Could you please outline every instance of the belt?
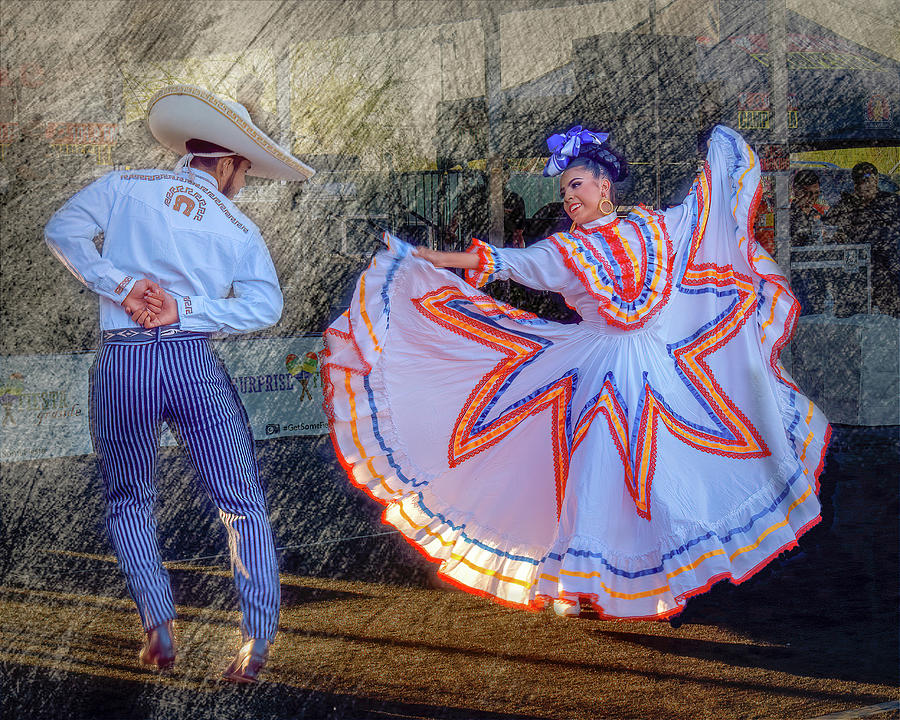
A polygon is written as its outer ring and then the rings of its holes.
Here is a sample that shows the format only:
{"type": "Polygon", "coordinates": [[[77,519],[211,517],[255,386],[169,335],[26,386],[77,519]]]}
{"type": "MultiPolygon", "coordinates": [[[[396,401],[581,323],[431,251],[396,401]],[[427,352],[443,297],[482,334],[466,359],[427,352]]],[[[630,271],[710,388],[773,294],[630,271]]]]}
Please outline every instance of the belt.
{"type": "Polygon", "coordinates": [[[116,344],[127,343],[147,343],[163,341],[175,341],[209,339],[210,333],[182,330],[174,324],[151,329],[135,328],[121,328],[102,331],[102,343],[107,344],[112,343],[116,344]]]}

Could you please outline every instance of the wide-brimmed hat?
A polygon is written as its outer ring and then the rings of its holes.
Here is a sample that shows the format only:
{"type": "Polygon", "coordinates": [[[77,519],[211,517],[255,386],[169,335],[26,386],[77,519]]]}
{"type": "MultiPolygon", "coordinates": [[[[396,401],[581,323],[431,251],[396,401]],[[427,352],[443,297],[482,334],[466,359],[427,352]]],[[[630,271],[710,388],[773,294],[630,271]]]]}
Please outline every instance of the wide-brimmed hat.
{"type": "Polygon", "coordinates": [[[309,178],[316,172],[276,143],[253,123],[246,108],[238,103],[224,100],[201,88],[187,85],[174,85],[162,89],[153,96],[148,105],[148,122],[152,134],[162,145],[183,156],[188,152],[185,143],[191,139],[203,140],[221,146],[250,161],[251,165],[248,175],[281,180],[303,181],[309,178]]]}

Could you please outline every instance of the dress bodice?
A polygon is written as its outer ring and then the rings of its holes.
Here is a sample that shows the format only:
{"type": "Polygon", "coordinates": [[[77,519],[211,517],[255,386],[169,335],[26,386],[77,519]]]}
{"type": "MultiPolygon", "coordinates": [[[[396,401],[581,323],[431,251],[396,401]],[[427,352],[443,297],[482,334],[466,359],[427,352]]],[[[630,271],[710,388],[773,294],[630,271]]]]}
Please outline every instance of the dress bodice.
{"type": "Polygon", "coordinates": [[[525,249],[499,248],[475,240],[470,250],[479,256],[479,270],[467,274],[467,281],[478,286],[497,279],[511,279],[534,289],[559,292],[590,326],[604,325],[625,332],[641,328],[664,308],[671,293],[675,249],[668,227],[673,217],[642,207],[637,207],[624,218],[609,215],[583,227],[577,226],[566,232],[557,233],[525,249]]]}

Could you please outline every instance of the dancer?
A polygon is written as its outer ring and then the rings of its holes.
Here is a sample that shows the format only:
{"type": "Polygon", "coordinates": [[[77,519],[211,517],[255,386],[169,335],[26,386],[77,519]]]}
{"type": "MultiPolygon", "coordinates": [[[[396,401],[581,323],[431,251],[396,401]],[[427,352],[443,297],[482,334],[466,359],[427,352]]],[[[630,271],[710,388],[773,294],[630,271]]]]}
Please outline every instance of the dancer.
{"type": "Polygon", "coordinates": [[[662,213],[639,207],[620,220],[612,204],[612,184],[627,172],[624,162],[608,148],[605,135],[576,128],[548,140],[552,153],[544,173],[560,176],[560,193],[574,226],[526,249],[500,249],[476,240],[466,254],[416,250],[392,236],[360,278],[349,310],[327,330],[322,369],[333,443],[352,481],[386,506],[382,517],[439,566],[439,575],[461,588],[516,607],[539,608],[551,602],[561,614],[574,614],[587,602],[604,618],[659,619],[677,615],[688,599],[721,579],[746,580],[820,519],[817,484],[830,429],[824,416],[795,386],[778,359],[795,325],[798,307],[778,266],[756,243],[751,231],[760,178],[757,158],[739,135],[721,125],[712,132],[706,165],[683,203],[662,213]],[[579,325],[557,325],[499,302],[474,288],[501,278],[561,293],[584,319],[579,325]],[[434,266],[462,267],[469,284],[434,266]]]}
{"type": "Polygon", "coordinates": [[[159,554],[153,511],[160,422],[165,419],[185,448],[227,531],[233,571],[240,602],[243,643],[224,676],[234,682],[255,682],[267,659],[278,625],[280,590],[275,549],[246,413],[223,367],[207,342],[211,332],[242,333],[272,325],[281,317],[282,297],[274,266],[257,227],[230,201],[243,186],[245,174],[284,180],[305,180],[314,172],[268,138],[252,122],[246,109],[193,86],[171,86],[160,91],[149,101],[149,129],[162,145],[183,155],[175,170],[113,171],[76,194],[50,219],[45,234],[49,247],[80,281],[99,295],[102,344],[91,372],[91,428],[106,491],[108,533],[146,633],[140,661],[161,669],[172,665],[176,653],[173,624],[176,615],[169,579],[159,554]],[[101,253],[94,246],[94,236],[104,233],[101,253]]]}

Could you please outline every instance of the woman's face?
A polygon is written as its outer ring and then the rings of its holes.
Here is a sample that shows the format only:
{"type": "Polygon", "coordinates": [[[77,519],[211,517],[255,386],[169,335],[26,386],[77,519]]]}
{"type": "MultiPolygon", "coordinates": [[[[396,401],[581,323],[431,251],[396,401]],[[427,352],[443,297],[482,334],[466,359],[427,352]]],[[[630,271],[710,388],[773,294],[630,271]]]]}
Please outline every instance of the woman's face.
{"type": "Polygon", "coordinates": [[[587,167],[581,166],[565,170],[560,177],[560,196],[564,204],[564,208],[568,216],[578,225],[583,225],[601,217],[599,205],[603,198],[609,198],[610,188],[610,183],[608,179],[595,177],[587,167]]]}

